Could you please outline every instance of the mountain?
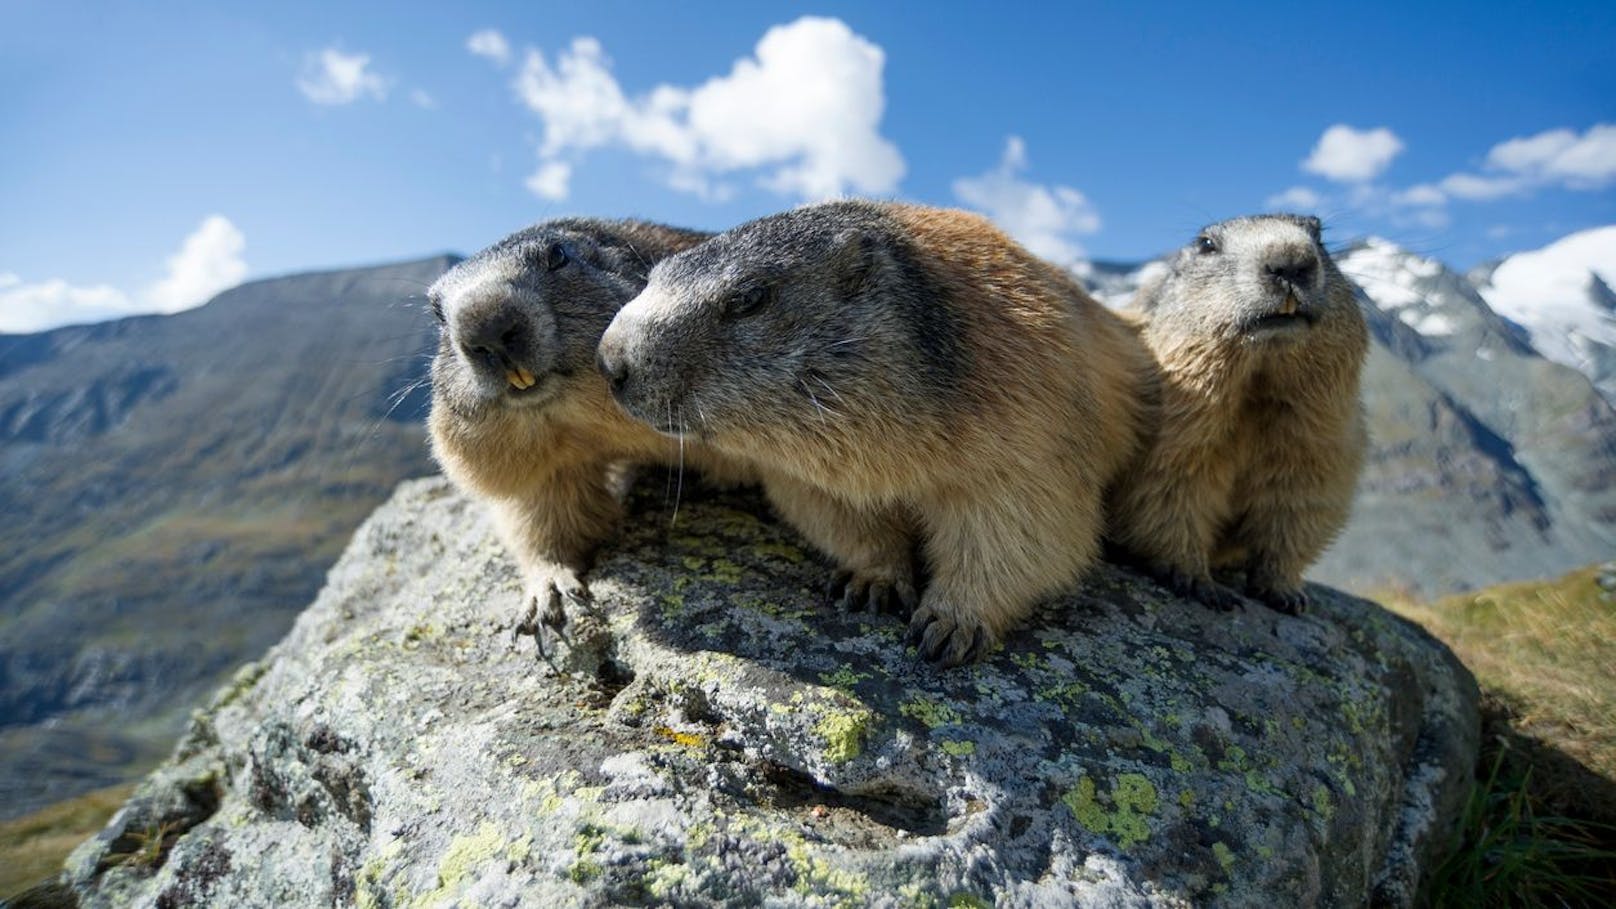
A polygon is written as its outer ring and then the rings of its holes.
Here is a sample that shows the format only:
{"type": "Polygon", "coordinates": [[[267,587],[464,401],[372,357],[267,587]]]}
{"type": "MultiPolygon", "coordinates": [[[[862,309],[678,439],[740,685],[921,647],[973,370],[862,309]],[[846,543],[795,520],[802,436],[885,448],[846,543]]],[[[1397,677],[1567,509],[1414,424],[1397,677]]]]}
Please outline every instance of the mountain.
{"type": "MultiPolygon", "coordinates": [[[[1309,575],[1319,580],[1364,593],[1394,591],[1422,598],[1509,580],[1555,575],[1616,553],[1616,412],[1591,384],[1589,377],[1540,353],[1537,345],[1551,343],[1553,328],[1532,332],[1529,319],[1501,316],[1490,304],[1475,280],[1376,237],[1344,247],[1336,256],[1342,271],[1360,287],[1359,300],[1374,336],[1362,388],[1371,430],[1371,448],[1350,525],[1309,575]]],[[[1159,263],[1104,263],[1085,276],[1095,293],[1112,305],[1122,305],[1159,263]]],[[[1502,272],[1514,288],[1512,258],[1477,276],[1484,281],[1502,272]]],[[[1571,250],[1587,260],[1585,244],[1578,242],[1571,250]]]]}
{"type": "Polygon", "coordinates": [[[1478,277],[1480,293],[1493,310],[1524,327],[1534,346],[1544,357],[1575,369],[1589,377],[1606,399],[1616,403],[1616,293],[1611,292],[1616,280],[1616,225],[1577,232],[1538,250],[1511,255],[1478,277]]]}
{"type": "Polygon", "coordinates": [[[255,282],[233,289],[195,310],[0,338],[0,582],[0,816],[11,815],[120,778],[167,750],[189,704],[283,635],[359,522],[404,478],[431,472],[421,421],[427,394],[421,385],[436,326],[416,298],[454,260],[441,256],[416,262],[255,282]]]}

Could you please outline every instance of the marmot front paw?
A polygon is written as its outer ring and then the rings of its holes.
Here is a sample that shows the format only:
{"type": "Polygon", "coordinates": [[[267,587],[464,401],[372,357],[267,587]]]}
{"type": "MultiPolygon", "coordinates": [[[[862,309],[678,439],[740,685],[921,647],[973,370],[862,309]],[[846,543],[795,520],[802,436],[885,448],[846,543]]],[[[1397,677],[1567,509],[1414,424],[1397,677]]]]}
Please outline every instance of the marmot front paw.
{"type": "Polygon", "coordinates": [[[826,585],[825,592],[828,601],[844,612],[890,613],[902,616],[913,613],[918,603],[918,593],[912,579],[878,577],[845,570],[837,573],[826,585]]]}
{"type": "Polygon", "coordinates": [[[531,586],[524,612],[511,633],[513,646],[523,635],[532,635],[540,658],[548,656],[545,640],[545,627],[558,632],[567,626],[569,605],[574,610],[588,609],[593,603],[587,587],[575,570],[558,566],[531,586]]]}
{"type": "Polygon", "coordinates": [[[907,642],[916,646],[922,658],[948,668],[978,661],[997,643],[997,635],[979,619],[935,603],[924,603],[915,612],[908,627],[907,642]]]}

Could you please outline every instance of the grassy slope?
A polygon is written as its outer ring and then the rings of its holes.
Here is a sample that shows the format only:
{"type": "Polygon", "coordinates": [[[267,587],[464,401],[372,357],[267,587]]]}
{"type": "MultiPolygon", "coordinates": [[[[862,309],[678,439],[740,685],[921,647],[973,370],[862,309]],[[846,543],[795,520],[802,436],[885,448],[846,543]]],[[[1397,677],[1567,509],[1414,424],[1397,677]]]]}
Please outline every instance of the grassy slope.
{"type": "Polygon", "coordinates": [[[1581,569],[1553,581],[1512,583],[1422,604],[1385,600],[1392,609],[1419,623],[1448,644],[1475,674],[1483,692],[1483,751],[1478,768],[1478,783],[1457,856],[1439,871],[1440,888],[1431,896],[1435,905],[1616,905],[1616,666],[1616,568],[1609,564],[1581,569]]]}
{"type": "Polygon", "coordinates": [[[12,820],[0,822],[0,899],[6,899],[56,873],[69,853],[80,843],[97,832],[133,791],[133,784],[102,789],[12,820]]]}

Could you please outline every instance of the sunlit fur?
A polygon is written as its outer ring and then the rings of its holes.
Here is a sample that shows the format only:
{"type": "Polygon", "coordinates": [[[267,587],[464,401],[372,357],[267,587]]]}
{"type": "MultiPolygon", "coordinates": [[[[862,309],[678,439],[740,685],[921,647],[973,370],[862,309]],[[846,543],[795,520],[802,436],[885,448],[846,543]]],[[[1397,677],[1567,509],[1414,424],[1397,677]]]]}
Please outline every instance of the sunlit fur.
{"type": "Polygon", "coordinates": [[[1233,602],[1228,591],[1213,584],[1210,569],[1226,565],[1245,567],[1247,592],[1281,611],[1297,612],[1305,605],[1301,577],[1345,524],[1367,442],[1358,384],[1369,336],[1353,292],[1320,243],[1318,222],[1308,217],[1262,216],[1215,223],[1173,257],[1165,274],[1139,291],[1137,307],[1144,321],[1143,336],[1158,361],[1162,378],[1160,420],[1149,454],[1125,475],[1112,504],[1112,538],[1178,587],[1225,607],[1233,602]],[[1287,292],[1293,293],[1306,321],[1275,322],[1287,292]],[[1307,280],[1287,283],[1271,271],[1308,266],[1307,280]]]}
{"type": "Polygon", "coordinates": [[[515,234],[456,266],[437,281],[428,294],[445,315],[439,349],[432,366],[433,398],[429,421],[432,451],[445,474],[463,490],[487,502],[505,543],[518,563],[533,603],[552,626],[564,622],[562,598],[584,598],[583,573],[596,546],[608,537],[620,511],[620,486],[626,464],[667,464],[734,481],[744,476],[700,444],[684,444],[629,418],[613,400],[593,363],[599,336],[621,305],[642,289],[648,269],[658,260],[702,241],[707,235],[636,222],[569,219],[542,223],[515,234]],[[511,326],[509,358],[536,376],[535,386],[519,394],[497,369],[480,362],[465,340],[489,320],[511,326]],[[556,243],[566,258],[565,264],[553,270],[547,266],[556,243]]]}
{"type": "Polygon", "coordinates": [[[633,415],[665,429],[674,420],[719,450],[756,464],[785,516],[845,564],[871,574],[901,575],[914,537],[919,536],[930,580],[912,623],[924,654],[950,665],[981,656],[1042,597],[1072,583],[1099,554],[1104,489],[1138,450],[1151,377],[1150,359],[1131,327],[1088,296],[1069,275],[1030,254],[978,215],[957,211],[856,200],[814,205],[751,222],[657,266],[644,292],[621,312],[602,340],[602,364],[623,380],[619,398],[633,415]],[[748,291],[766,287],[765,302],[749,311],[748,291]]]}

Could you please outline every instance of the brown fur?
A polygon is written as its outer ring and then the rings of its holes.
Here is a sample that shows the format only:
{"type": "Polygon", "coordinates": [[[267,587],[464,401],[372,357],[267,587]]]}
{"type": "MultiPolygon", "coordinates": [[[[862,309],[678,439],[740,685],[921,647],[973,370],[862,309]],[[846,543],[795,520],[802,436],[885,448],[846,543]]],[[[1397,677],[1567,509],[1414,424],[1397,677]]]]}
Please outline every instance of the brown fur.
{"type": "Polygon", "coordinates": [[[840,201],[768,218],[758,237],[720,238],[687,263],[675,257],[653,272],[646,294],[625,308],[603,339],[602,352],[624,371],[624,402],[641,418],[666,406],[710,415],[700,434],[718,450],[756,465],[787,518],[856,573],[897,575],[917,533],[931,576],[910,628],[925,655],[951,665],[981,656],[1024,617],[1037,600],[1073,582],[1099,555],[1104,489],[1138,450],[1152,365],[1135,332],[1061,271],[1035,257],[976,214],[908,205],[840,201]],[[735,265],[752,265],[749,249],[777,249],[769,230],[797,231],[808,259],[760,266],[779,276],[778,299],[767,316],[801,337],[771,337],[763,349],[737,354],[705,373],[688,365],[738,338],[699,298],[675,298],[735,265]],[[802,350],[823,351],[856,344],[848,362],[826,359],[769,378],[770,388],[735,385],[753,370],[779,370],[802,350]],[[895,311],[893,300],[917,287],[883,285],[889,272],[924,281],[914,311],[895,311]],[[912,262],[912,271],[878,267],[860,284],[860,246],[875,249],[875,260],[912,262]],[[920,352],[946,337],[951,363],[929,362],[920,352]],[[674,277],[694,261],[699,271],[685,283],[674,277]]]}
{"type": "MultiPolygon", "coordinates": [[[[535,618],[556,629],[566,624],[565,600],[581,606],[589,598],[582,578],[598,545],[607,539],[620,516],[623,487],[631,465],[653,464],[698,471],[719,482],[744,482],[749,474],[701,445],[667,437],[628,417],[613,400],[592,359],[599,334],[621,304],[638,291],[650,262],[700,241],[703,236],[636,222],[566,222],[530,228],[537,236],[512,246],[518,235],[464,263],[434,287],[435,298],[480,295],[489,280],[518,284],[536,280],[533,247],[560,240],[575,257],[589,256],[603,273],[615,268],[627,283],[610,285],[591,279],[588,288],[568,287],[566,300],[584,314],[571,321],[548,320],[548,310],[561,304],[545,296],[557,292],[535,285],[520,303],[523,314],[559,337],[554,350],[516,358],[540,379],[544,397],[535,404],[510,395],[482,396],[472,393],[467,355],[447,325],[434,368],[434,398],[428,422],[433,456],[454,484],[487,504],[500,535],[519,566],[528,598],[517,632],[533,633],[543,651],[542,631],[535,618]],[[594,250],[590,240],[607,234],[626,243],[623,260],[611,258],[609,249],[594,250]]],[[[490,305],[510,306],[508,300],[494,299],[490,305]]],[[[450,299],[449,324],[457,317],[450,299]]]]}
{"type": "Polygon", "coordinates": [[[1146,308],[1141,334],[1158,361],[1162,378],[1160,422],[1147,454],[1126,473],[1111,502],[1111,538],[1175,588],[1225,609],[1237,599],[1212,581],[1211,570],[1223,566],[1244,566],[1247,592],[1279,610],[1295,613],[1305,606],[1302,575],[1346,523],[1367,440],[1359,393],[1359,376],[1368,345],[1367,330],[1351,289],[1318,242],[1316,220],[1272,218],[1239,219],[1211,227],[1216,253],[1231,258],[1225,271],[1212,271],[1195,245],[1179,253],[1162,280],[1139,291],[1146,308]],[[1270,310],[1275,298],[1258,272],[1267,256],[1304,256],[1304,247],[1317,262],[1317,284],[1302,295],[1302,306],[1316,317],[1311,327],[1264,334],[1239,329],[1238,323],[1270,310]]]}

